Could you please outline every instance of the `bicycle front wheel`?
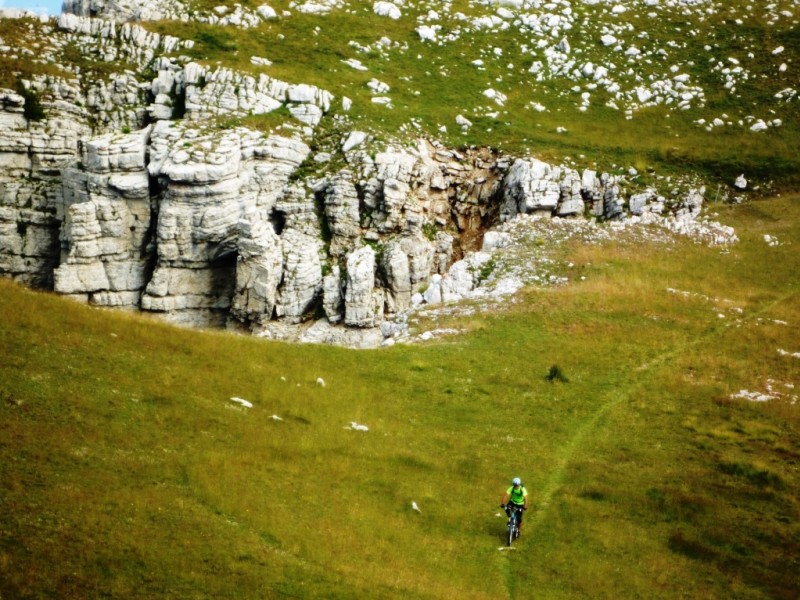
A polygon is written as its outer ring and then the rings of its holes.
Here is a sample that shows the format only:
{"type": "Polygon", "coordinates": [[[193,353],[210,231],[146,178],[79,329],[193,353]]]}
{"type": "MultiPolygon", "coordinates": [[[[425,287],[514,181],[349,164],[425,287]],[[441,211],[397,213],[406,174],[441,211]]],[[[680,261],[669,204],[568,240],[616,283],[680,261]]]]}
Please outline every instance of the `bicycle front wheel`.
{"type": "Polygon", "coordinates": [[[507,545],[510,547],[514,538],[515,532],[516,526],[515,528],[515,524],[512,519],[508,524],[507,545]]]}

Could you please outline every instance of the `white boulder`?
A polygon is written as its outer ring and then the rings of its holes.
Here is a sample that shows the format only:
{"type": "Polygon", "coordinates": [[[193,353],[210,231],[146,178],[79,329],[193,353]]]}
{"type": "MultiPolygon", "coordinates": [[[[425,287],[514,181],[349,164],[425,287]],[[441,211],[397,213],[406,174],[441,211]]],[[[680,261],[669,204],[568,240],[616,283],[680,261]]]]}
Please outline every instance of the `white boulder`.
{"type": "Polygon", "coordinates": [[[395,20],[401,18],[402,14],[399,8],[394,3],[382,0],[381,1],[375,2],[373,6],[373,10],[376,15],[388,17],[395,20]]]}

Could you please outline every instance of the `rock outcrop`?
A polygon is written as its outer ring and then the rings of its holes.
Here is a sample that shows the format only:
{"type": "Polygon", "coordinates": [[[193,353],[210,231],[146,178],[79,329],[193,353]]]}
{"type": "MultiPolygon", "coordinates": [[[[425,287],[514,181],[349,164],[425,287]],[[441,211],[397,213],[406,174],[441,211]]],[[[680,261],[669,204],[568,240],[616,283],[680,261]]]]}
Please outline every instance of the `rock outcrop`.
{"type": "Polygon", "coordinates": [[[125,0],[64,0],[62,9],[64,13],[69,13],[86,17],[92,17],[101,16],[119,21],[140,21],[159,20],[171,18],[180,18],[180,14],[186,14],[186,9],[184,5],[176,0],[143,1],[125,0]]]}
{"type": "Polygon", "coordinates": [[[97,305],[128,307],[138,307],[141,293],[148,280],[153,244],[151,227],[152,219],[149,179],[146,167],[146,150],[150,127],[131,134],[123,135],[108,134],[93,139],[83,145],[82,169],[68,168],[63,170],[63,221],[61,227],[62,259],[54,274],[54,288],[56,292],[74,296],[97,305]]]}
{"type": "MultiPolygon", "coordinates": [[[[624,176],[551,165],[535,159],[507,157],[489,148],[450,149],[425,139],[412,146],[374,141],[368,134],[337,124],[342,132],[316,140],[317,129],[335,104],[333,95],[320,87],[205,66],[175,54],[192,43],[152,33],[129,21],[186,17],[186,7],[178,2],[136,3],[123,0],[68,0],[52,34],[54,48],[72,47],[104,61],[136,66],[101,78],[79,72],[38,75],[20,81],[19,89],[0,89],[0,273],[31,285],[46,288],[90,304],[153,312],[178,323],[239,329],[274,338],[366,346],[399,336],[409,309],[480,296],[500,253],[513,244],[509,231],[493,230],[535,217],[627,222],[633,219],[702,238],[709,243],[727,243],[735,234],[701,225],[702,189],[690,189],[667,199],[652,189],[629,191],[624,176]],[[288,121],[268,134],[242,126],[243,119],[283,109],[288,121]]],[[[494,279],[495,289],[504,294],[531,281],[518,276],[494,279]]],[[[222,11],[214,18],[233,17],[237,12],[222,11]]],[[[257,10],[260,19],[272,18],[268,10],[257,10]]]]}
{"type": "Polygon", "coordinates": [[[76,160],[81,140],[91,135],[91,130],[82,117],[83,111],[77,104],[82,95],[72,81],[41,78],[35,81],[22,81],[20,91],[0,90],[0,272],[32,285],[51,288],[53,284],[53,270],[59,263],[59,232],[64,208],[61,169],[76,160]],[[38,98],[46,94],[55,109],[45,121],[31,111],[30,106],[37,106],[38,98]]]}

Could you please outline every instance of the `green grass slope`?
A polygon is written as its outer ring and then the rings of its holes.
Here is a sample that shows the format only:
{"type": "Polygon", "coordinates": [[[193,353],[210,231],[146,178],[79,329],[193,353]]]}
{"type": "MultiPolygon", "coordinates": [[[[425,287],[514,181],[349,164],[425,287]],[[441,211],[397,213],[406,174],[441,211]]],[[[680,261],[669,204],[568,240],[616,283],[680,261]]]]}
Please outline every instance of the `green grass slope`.
{"type": "MultiPolygon", "coordinates": [[[[374,1],[345,1],[325,15],[303,13],[300,2],[271,1],[279,17],[247,30],[208,24],[167,22],[146,24],[152,29],[197,42],[187,54],[202,63],[267,74],[286,81],[312,83],[332,92],[337,98],[331,111],[347,118],[352,125],[391,139],[436,138],[453,147],[473,145],[496,147],[514,155],[527,154],[604,170],[636,168],[641,174],[652,168],[663,174],[685,173],[687,168],[729,186],[740,172],[763,187],[798,185],[796,66],[798,54],[796,2],[758,0],[744,5],[728,2],[661,2],[652,6],[627,0],[616,2],[531,2],[468,0],[446,3],[422,0],[397,3],[403,16],[395,20],[375,15],[374,1]],[[641,102],[636,91],[664,89],[680,92],[641,102]],[[765,133],[750,129],[757,119],[782,122],[765,133]],[[420,39],[419,26],[438,27],[434,40],[420,39]],[[253,67],[251,56],[269,58],[271,66],[253,67]],[[352,111],[343,114],[340,105],[342,96],[353,100],[352,111]],[[584,70],[587,64],[607,70],[607,78],[584,70]],[[571,48],[557,57],[551,53],[565,39],[571,48]],[[379,94],[368,87],[376,79],[389,88],[379,94]],[[682,95],[699,91],[703,92],[679,108],[682,95]],[[617,41],[606,47],[600,39],[611,32],[617,41]],[[390,99],[389,105],[372,103],[376,94],[390,99]],[[464,130],[456,122],[459,115],[473,124],[464,130]],[[486,96],[487,89],[501,93],[497,100],[486,96]],[[476,24],[494,17],[494,27],[476,24]],[[361,70],[347,65],[352,59],[361,63],[361,70]],[[632,46],[641,53],[634,56],[625,53],[632,46]],[[612,15],[615,5],[626,10],[612,15]]],[[[209,12],[218,3],[198,0],[191,7],[209,12]]],[[[259,118],[245,122],[258,128],[259,118]]],[[[242,3],[255,9],[259,2],[242,3]]]]}
{"type": "MultiPolygon", "coordinates": [[[[653,185],[661,177],[695,173],[712,185],[733,191],[734,178],[743,173],[760,196],[797,188],[800,174],[797,69],[800,53],[797,0],[755,0],[744,4],[722,0],[642,2],[638,0],[543,2],[539,0],[458,0],[454,2],[397,1],[398,19],[377,15],[373,0],[271,1],[277,16],[248,29],[197,21],[219,18],[218,8],[242,6],[252,14],[262,1],[246,0],[235,3],[195,0],[184,3],[197,19],[141,23],[146,29],[193,42],[192,48],[182,48],[172,57],[181,62],[192,60],[212,69],[223,66],[255,76],[263,74],[285,82],[314,84],[335,95],[328,117],[314,132],[314,149],[336,150],[342,140],[329,134],[361,129],[392,143],[413,143],[420,137],[438,140],[451,147],[489,146],[515,156],[532,155],[553,162],[612,172],[638,171],[641,185],[653,185]],[[330,9],[322,15],[308,9],[323,4],[330,9]],[[432,38],[421,36],[420,27],[434,33],[432,38]],[[352,100],[352,107],[345,111],[343,98],[352,100]]],[[[62,76],[89,90],[100,82],[112,87],[115,73],[136,72],[144,85],[153,81],[155,63],[129,64],[124,53],[109,62],[108,41],[88,42],[32,19],[0,19],[0,86],[11,89],[34,76],[62,76]]],[[[214,125],[228,128],[240,124],[265,131],[297,124],[286,109],[263,115],[222,115],[214,125]]]]}
{"type": "Polygon", "coordinates": [[[800,587],[800,366],[798,281],[800,232],[800,196],[719,209],[721,221],[737,226],[742,242],[724,252],[681,241],[665,249],[629,244],[569,248],[576,270],[585,278],[555,289],[531,289],[508,312],[471,316],[464,335],[428,345],[362,352],[326,347],[285,345],[225,334],[174,329],[143,318],[88,308],[0,281],[0,597],[345,598],[795,598],[800,587]],[[523,535],[513,551],[500,551],[505,521],[497,515],[501,492],[513,475],[522,476],[533,499],[523,535]],[[547,381],[551,366],[557,365],[568,381],[547,381]],[[735,396],[742,391],[770,397],[762,403],[735,396]],[[249,399],[254,408],[236,408],[231,396],[249,399]],[[353,421],[370,426],[366,433],[349,429],[353,421]],[[768,246],[763,235],[775,237],[781,245],[768,246]]]}

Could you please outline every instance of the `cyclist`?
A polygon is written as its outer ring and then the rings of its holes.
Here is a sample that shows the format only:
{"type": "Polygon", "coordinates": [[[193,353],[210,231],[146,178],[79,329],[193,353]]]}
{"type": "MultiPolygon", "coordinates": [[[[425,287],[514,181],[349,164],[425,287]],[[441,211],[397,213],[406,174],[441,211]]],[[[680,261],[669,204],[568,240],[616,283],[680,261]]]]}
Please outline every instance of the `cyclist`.
{"type": "MultiPolygon", "coordinates": [[[[523,511],[527,510],[528,506],[528,494],[527,489],[523,486],[520,477],[515,477],[512,481],[512,485],[504,494],[501,503],[501,507],[510,518],[511,514],[512,504],[516,507],[521,507],[523,511]]],[[[518,523],[520,534],[522,529],[522,517],[524,513],[520,511],[518,523]]]]}

